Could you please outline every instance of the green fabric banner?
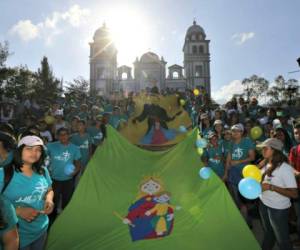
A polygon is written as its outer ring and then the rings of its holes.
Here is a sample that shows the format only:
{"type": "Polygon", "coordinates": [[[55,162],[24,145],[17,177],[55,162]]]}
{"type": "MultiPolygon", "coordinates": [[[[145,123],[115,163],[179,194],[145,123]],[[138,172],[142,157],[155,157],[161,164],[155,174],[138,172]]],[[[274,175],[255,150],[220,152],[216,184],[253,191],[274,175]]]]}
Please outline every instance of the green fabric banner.
{"type": "Polygon", "coordinates": [[[166,250],[170,249],[175,250],[253,250],[260,249],[259,245],[234,204],[223,182],[214,174],[207,180],[202,180],[198,173],[202,165],[195,144],[197,136],[196,130],[192,131],[185,140],[169,150],[161,152],[145,151],[131,144],[116,131],[109,126],[108,131],[108,138],[91,159],[70,203],[57,219],[51,229],[47,245],[48,250],[72,249],[89,250],[166,250]]]}

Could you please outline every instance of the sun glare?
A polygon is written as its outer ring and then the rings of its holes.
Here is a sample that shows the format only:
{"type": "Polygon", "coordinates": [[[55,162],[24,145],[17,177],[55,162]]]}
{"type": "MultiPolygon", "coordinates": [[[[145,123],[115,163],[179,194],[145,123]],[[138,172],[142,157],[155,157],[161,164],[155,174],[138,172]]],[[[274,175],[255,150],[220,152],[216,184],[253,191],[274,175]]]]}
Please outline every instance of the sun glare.
{"type": "Polygon", "coordinates": [[[118,61],[119,65],[128,64],[132,64],[136,57],[148,51],[149,46],[149,42],[148,37],[149,32],[147,32],[148,28],[147,23],[144,16],[137,10],[132,8],[126,7],[119,7],[118,9],[114,9],[108,12],[105,21],[107,25],[111,31],[112,38],[117,48],[118,52],[118,61]]]}

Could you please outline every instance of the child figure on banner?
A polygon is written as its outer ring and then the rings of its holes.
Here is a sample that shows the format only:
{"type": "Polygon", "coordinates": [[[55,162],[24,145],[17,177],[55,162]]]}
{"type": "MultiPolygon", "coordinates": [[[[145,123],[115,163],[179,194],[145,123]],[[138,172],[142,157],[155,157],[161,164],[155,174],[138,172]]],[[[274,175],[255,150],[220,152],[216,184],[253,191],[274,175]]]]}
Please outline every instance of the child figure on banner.
{"type": "Polygon", "coordinates": [[[171,195],[169,192],[160,192],[154,199],[157,203],[152,209],[148,210],[145,214],[147,216],[155,215],[152,220],[153,225],[154,225],[157,236],[161,236],[170,234],[171,231],[173,226],[174,214],[174,209],[178,210],[182,208],[178,207],[177,207],[170,205],[170,201],[171,195]]]}

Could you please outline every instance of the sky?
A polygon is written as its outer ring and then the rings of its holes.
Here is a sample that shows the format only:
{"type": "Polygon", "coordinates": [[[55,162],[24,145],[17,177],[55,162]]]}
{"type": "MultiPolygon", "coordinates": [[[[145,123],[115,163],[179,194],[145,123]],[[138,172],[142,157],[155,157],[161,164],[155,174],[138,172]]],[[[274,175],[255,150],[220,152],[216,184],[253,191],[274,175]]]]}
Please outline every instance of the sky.
{"type": "Polygon", "coordinates": [[[38,70],[42,56],[47,56],[50,64],[56,76],[70,82],[79,76],[89,79],[89,44],[92,40],[95,30],[103,25],[103,21],[110,28],[118,50],[118,67],[125,64],[131,66],[134,60],[149,50],[163,57],[168,62],[167,67],[174,64],[183,65],[183,54],[182,49],[186,32],[194,19],[203,27],[210,42],[211,68],[211,79],[212,97],[221,103],[231,98],[232,94],[242,92],[241,80],[254,74],[264,77],[272,82],[276,76],[282,75],[287,79],[291,78],[300,79],[300,73],[289,74],[289,72],[299,69],[296,60],[300,55],[300,0],[189,0],[129,0],[125,1],[115,0],[106,1],[100,0],[54,0],[50,1],[28,0],[0,0],[0,42],[8,41],[12,54],[7,61],[7,66],[27,65],[30,70],[38,70]]]}

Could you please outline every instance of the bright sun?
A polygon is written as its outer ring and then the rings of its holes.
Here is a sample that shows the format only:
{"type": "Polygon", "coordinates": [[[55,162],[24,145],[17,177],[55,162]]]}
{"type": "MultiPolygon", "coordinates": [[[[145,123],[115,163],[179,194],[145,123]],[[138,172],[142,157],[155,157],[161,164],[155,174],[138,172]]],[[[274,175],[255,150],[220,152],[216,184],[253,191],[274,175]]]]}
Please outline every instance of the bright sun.
{"type": "Polygon", "coordinates": [[[106,16],[105,21],[108,27],[111,31],[112,38],[115,44],[118,51],[118,62],[120,65],[127,64],[132,64],[136,57],[148,51],[149,46],[148,33],[148,26],[144,16],[137,10],[132,8],[126,7],[119,7],[118,9],[114,9],[108,12],[106,16]]]}

